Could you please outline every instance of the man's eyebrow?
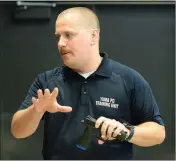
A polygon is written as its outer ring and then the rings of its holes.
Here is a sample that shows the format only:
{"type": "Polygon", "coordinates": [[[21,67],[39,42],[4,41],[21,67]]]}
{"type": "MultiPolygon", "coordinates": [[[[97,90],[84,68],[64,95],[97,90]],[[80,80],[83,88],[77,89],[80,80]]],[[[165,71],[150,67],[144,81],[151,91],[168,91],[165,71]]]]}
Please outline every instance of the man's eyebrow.
{"type": "Polygon", "coordinates": [[[63,32],[59,33],[61,32],[56,32],[55,35],[60,35],[62,33],[75,33],[77,32],[72,30],[68,30],[63,32]]]}
{"type": "Polygon", "coordinates": [[[53,34],[56,36],[54,37],[60,37],[60,34],[58,33],[53,34]]]}

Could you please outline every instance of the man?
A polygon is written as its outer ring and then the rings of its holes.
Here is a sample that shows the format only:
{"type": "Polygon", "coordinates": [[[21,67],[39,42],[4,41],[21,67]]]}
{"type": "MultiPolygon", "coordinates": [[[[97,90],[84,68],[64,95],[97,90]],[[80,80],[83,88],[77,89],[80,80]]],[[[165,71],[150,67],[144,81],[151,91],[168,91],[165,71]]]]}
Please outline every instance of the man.
{"type": "Polygon", "coordinates": [[[44,128],[43,159],[101,159],[105,160],[112,159],[132,159],[133,154],[132,149],[132,144],[144,147],[154,146],[163,142],[165,138],[165,128],[156,102],[149,85],[139,73],[128,67],[112,60],[104,53],[100,53],[99,48],[100,30],[99,21],[95,13],[88,9],[83,7],[75,7],[66,10],[59,14],[56,21],[55,35],[58,39],[58,48],[64,63],[64,66],[39,74],[29,90],[27,96],[19,109],[14,115],[12,121],[11,130],[14,137],[19,138],[24,138],[30,136],[36,131],[41,119],[45,120],[44,128]],[[85,119],[88,114],[96,119],[95,128],[101,128],[101,138],[97,139],[93,135],[88,150],[83,150],[77,146],[78,140],[84,133],[84,124],[80,121],[85,119]]]}

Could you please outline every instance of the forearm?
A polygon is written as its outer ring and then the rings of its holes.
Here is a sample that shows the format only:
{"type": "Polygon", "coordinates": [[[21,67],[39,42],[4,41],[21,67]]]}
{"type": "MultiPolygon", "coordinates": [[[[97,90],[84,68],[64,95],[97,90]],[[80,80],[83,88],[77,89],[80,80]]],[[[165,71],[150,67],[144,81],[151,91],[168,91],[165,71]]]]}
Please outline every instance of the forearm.
{"type": "Polygon", "coordinates": [[[39,124],[41,119],[44,114],[44,112],[39,113],[35,111],[34,107],[32,104],[30,107],[24,110],[21,110],[14,114],[12,121],[11,128],[12,135],[17,138],[24,138],[29,136],[33,134],[36,130],[39,124]]]}
{"type": "Polygon", "coordinates": [[[157,123],[153,122],[148,122],[141,124],[137,126],[135,126],[134,133],[134,134],[130,141],[128,141],[139,146],[141,146],[146,147],[155,145],[160,144],[164,141],[165,137],[165,130],[164,126],[158,125],[157,123]]]}

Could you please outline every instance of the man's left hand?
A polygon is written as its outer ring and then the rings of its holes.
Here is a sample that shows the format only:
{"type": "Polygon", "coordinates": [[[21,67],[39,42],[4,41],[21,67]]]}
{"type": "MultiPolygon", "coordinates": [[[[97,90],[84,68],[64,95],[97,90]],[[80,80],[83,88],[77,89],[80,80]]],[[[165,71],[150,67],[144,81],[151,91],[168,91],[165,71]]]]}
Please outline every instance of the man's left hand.
{"type": "MultiPolygon", "coordinates": [[[[116,139],[117,136],[121,134],[120,133],[122,130],[128,132],[128,136],[129,134],[129,130],[121,123],[120,122],[113,119],[105,118],[106,117],[101,117],[97,119],[95,125],[96,129],[97,128],[101,127],[99,126],[102,125],[101,128],[101,138],[104,140],[112,140],[116,139]]],[[[103,144],[104,142],[102,140],[98,140],[98,142],[99,144],[103,144]]]]}

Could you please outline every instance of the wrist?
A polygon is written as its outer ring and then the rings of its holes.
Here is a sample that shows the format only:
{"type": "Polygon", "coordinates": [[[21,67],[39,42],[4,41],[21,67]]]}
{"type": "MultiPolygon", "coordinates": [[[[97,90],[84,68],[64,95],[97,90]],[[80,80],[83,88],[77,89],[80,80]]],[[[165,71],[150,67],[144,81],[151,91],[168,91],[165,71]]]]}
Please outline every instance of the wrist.
{"type": "Polygon", "coordinates": [[[134,132],[135,126],[128,124],[124,124],[127,130],[127,135],[125,141],[130,141],[132,138],[134,134],[134,132]]]}
{"type": "Polygon", "coordinates": [[[34,113],[34,114],[38,115],[42,115],[47,111],[43,110],[37,110],[37,109],[33,103],[32,109],[34,113]]]}
{"type": "Polygon", "coordinates": [[[125,127],[125,129],[120,132],[121,134],[117,136],[117,139],[121,141],[130,141],[134,134],[134,129],[135,127],[129,124],[123,123],[125,127]]]}
{"type": "Polygon", "coordinates": [[[128,138],[130,134],[131,131],[127,128],[126,127],[127,137],[125,138],[128,138]]]}

